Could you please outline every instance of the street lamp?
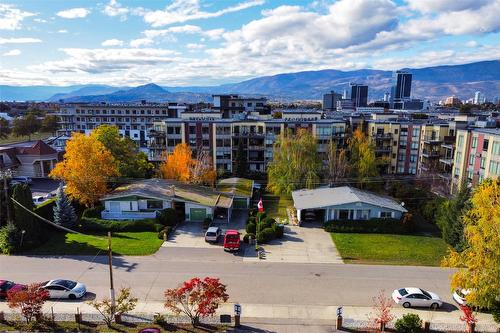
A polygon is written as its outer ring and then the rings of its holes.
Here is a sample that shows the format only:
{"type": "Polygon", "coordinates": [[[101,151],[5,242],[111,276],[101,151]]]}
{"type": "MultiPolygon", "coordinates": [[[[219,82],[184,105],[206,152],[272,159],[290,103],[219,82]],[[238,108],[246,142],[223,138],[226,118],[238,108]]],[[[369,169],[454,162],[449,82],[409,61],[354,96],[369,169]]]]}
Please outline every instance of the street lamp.
{"type": "Polygon", "coordinates": [[[22,247],[24,235],[26,232],[27,231],[23,229],[21,232],[20,247],[21,249],[22,247]]]}

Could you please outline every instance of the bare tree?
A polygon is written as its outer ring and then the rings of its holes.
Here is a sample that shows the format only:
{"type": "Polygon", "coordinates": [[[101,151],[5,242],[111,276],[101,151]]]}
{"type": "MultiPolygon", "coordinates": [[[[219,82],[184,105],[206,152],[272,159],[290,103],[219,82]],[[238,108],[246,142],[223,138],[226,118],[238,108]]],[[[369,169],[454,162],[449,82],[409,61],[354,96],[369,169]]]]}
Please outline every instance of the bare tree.
{"type": "Polygon", "coordinates": [[[190,175],[191,183],[195,184],[206,185],[214,186],[216,181],[217,173],[213,166],[212,159],[208,152],[205,150],[199,149],[196,154],[196,158],[190,167],[190,175]]]}
{"type": "Polygon", "coordinates": [[[347,175],[349,167],[348,163],[347,156],[345,149],[342,149],[338,152],[336,143],[332,140],[330,140],[327,150],[327,175],[328,181],[330,185],[334,184],[345,177],[347,175]]]}

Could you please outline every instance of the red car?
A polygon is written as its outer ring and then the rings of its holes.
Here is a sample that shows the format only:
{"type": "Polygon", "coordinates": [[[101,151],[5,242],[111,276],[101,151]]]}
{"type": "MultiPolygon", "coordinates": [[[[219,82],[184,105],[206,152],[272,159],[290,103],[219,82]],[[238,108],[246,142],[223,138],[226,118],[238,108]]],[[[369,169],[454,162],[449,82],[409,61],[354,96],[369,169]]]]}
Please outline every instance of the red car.
{"type": "Polygon", "coordinates": [[[0,298],[6,299],[5,298],[7,297],[7,293],[10,291],[15,291],[25,289],[26,287],[25,285],[17,284],[11,281],[4,280],[0,280],[0,298]]]}
{"type": "Polygon", "coordinates": [[[240,248],[240,233],[236,230],[227,230],[225,234],[224,241],[224,250],[227,251],[238,251],[240,248]]]}

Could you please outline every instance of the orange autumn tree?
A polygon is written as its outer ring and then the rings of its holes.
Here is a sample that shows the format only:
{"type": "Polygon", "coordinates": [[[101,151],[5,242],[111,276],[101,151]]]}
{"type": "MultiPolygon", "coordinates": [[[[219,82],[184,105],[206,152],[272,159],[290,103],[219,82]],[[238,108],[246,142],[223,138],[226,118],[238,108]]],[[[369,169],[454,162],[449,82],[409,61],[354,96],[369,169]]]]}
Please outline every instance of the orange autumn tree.
{"type": "Polygon", "coordinates": [[[166,179],[172,179],[184,182],[188,182],[190,179],[190,170],[193,164],[192,152],[189,146],[184,143],[177,144],[172,153],[166,154],[164,162],[160,166],[160,172],[162,177],[166,179]]]}
{"type": "Polygon", "coordinates": [[[70,140],[67,143],[63,161],[59,162],[50,174],[51,177],[63,180],[66,184],[66,193],[72,198],[77,200],[84,205],[88,207],[93,207],[96,202],[108,191],[107,182],[109,177],[118,176],[118,171],[117,164],[111,153],[105,148],[103,144],[94,137],[78,133],[74,133],[70,140]]]}
{"type": "Polygon", "coordinates": [[[163,178],[168,179],[172,179],[188,183],[209,185],[214,186],[216,178],[216,172],[214,169],[210,156],[207,152],[200,150],[197,154],[197,158],[193,158],[192,151],[188,145],[184,143],[176,145],[172,153],[166,155],[164,162],[160,166],[160,173],[163,178]]]}

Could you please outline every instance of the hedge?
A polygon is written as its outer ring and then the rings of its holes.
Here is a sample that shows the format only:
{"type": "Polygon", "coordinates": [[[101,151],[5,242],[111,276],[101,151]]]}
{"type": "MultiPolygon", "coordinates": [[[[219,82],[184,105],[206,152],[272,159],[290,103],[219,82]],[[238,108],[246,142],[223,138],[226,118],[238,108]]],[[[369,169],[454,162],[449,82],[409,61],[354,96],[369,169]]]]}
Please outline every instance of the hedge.
{"type": "Polygon", "coordinates": [[[158,212],[157,217],[158,223],[160,223],[165,226],[169,226],[173,227],[174,226],[181,221],[181,219],[178,212],[171,208],[168,208],[158,212]]]}
{"type": "Polygon", "coordinates": [[[412,226],[410,222],[405,223],[401,220],[389,218],[374,218],[376,219],[364,220],[337,220],[329,221],[324,223],[324,228],[326,232],[349,233],[369,233],[406,234],[412,231],[412,226]]]}
{"type": "Polygon", "coordinates": [[[55,206],[55,202],[57,198],[52,198],[42,203],[34,208],[33,212],[48,220],[53,221],[53,207],[55,206]]]}
{"type": "Polygon", "coordinates": [[[118,232],[141,231],[156,231],[157,226],[156,219],[128,220],[106,220],[95,218],[83,217],[80,221],[82,231],[100,232],[109,231],[118,232]]]}
{"type": "Polygon", "coordinates": [[[101,213],[104,209],[104,207],[100,205],[99,205],[92,208],[86,208],[83,212],[82,217],[92,218],[96,218],[100,219],[101,217],[101,213]]]}

